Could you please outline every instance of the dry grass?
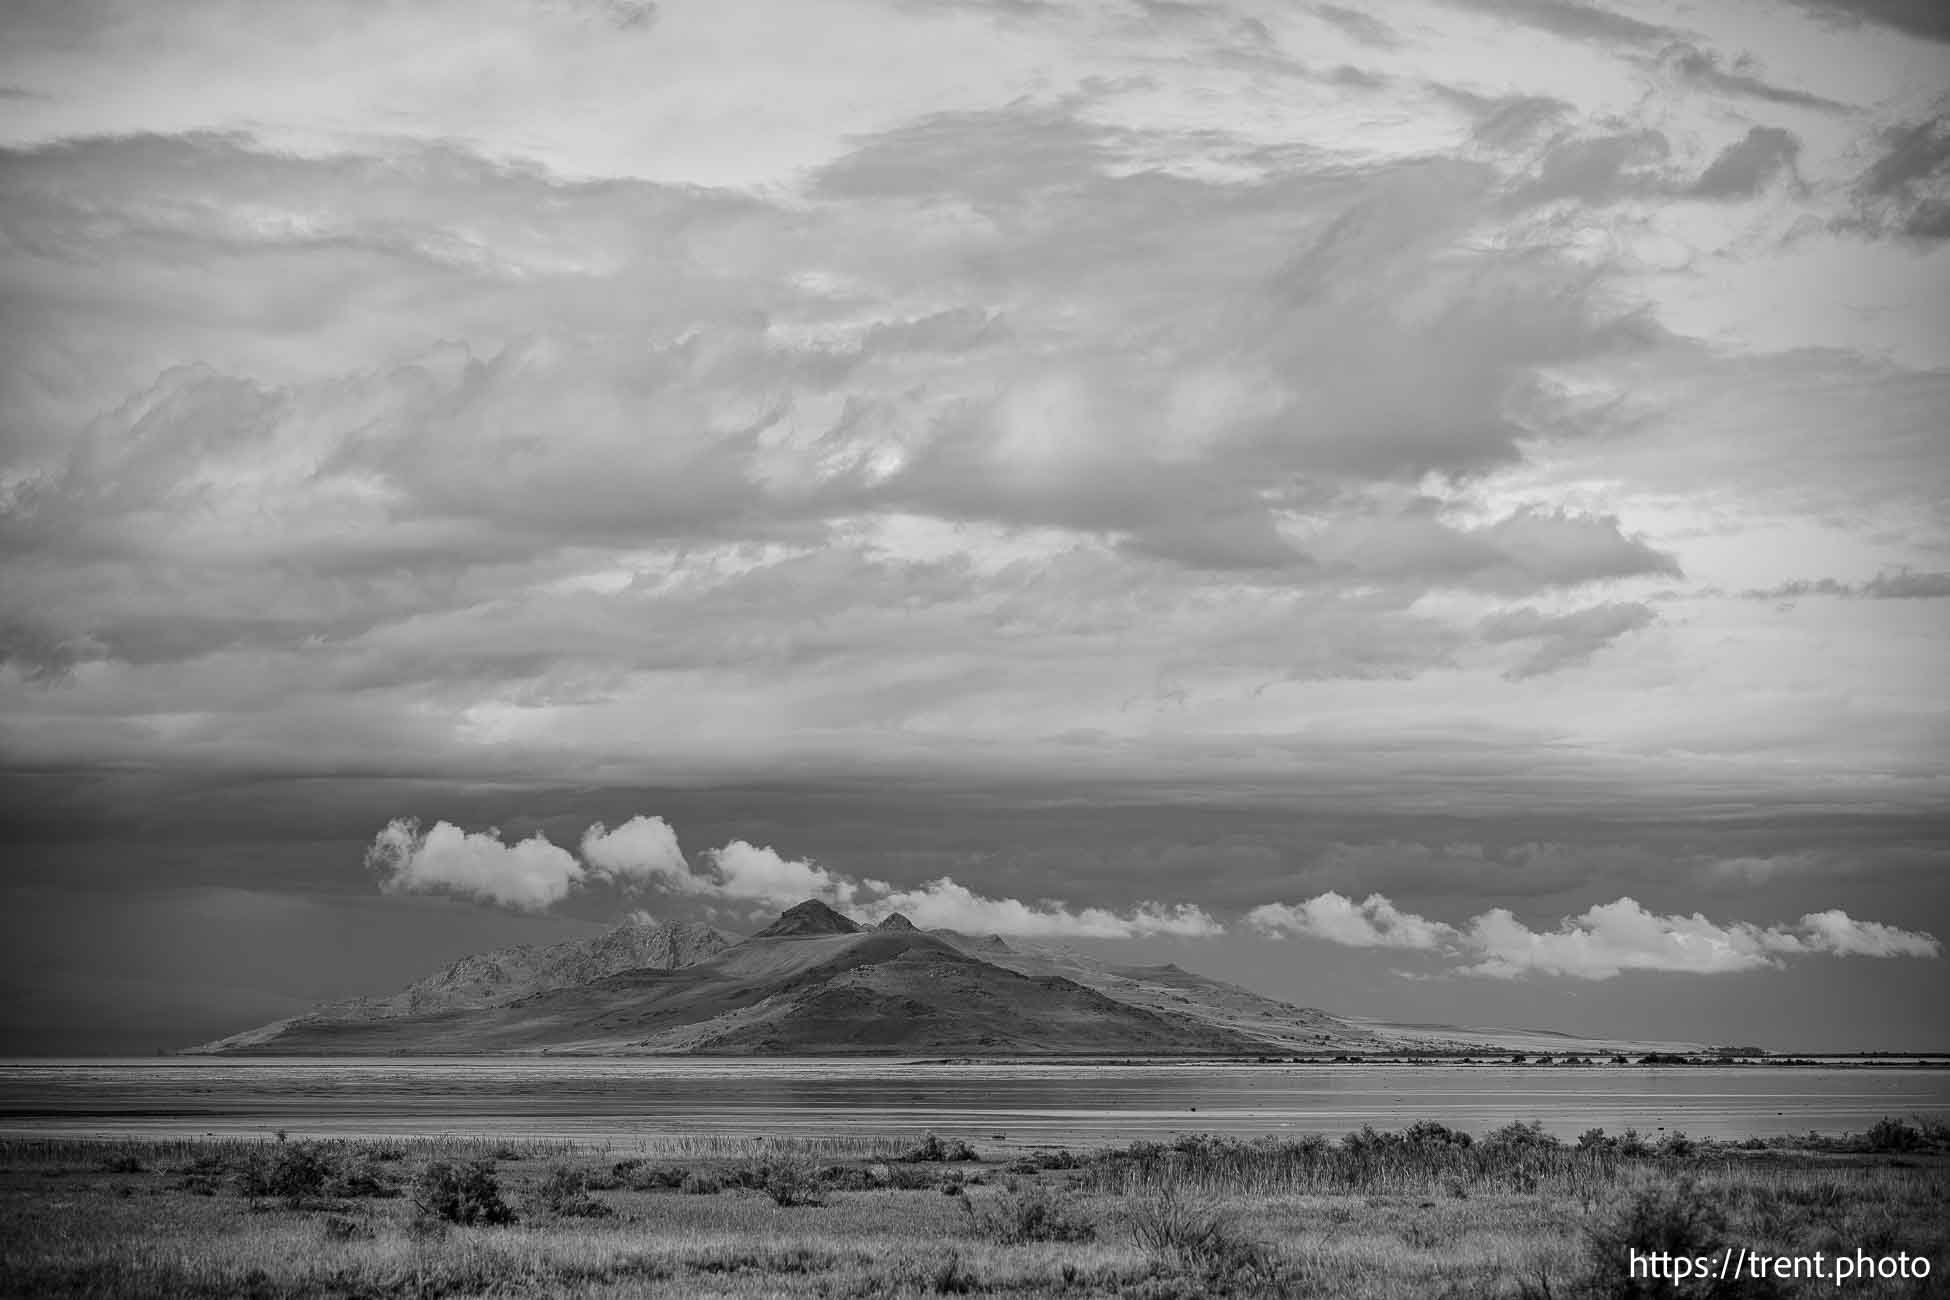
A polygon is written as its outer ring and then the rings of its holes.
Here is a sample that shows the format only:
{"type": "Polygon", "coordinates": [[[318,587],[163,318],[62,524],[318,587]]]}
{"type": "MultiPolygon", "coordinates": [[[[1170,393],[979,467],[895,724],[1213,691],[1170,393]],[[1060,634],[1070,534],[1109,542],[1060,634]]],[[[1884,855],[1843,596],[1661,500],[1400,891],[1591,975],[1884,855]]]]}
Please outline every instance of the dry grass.
{"type": "MultiPolygon", "coordinates": [[[[1702,1249],[1725,1243],[1782,1253],[1865,1249],[1928,1254],[1950,1273],[1950,1154],[1882,1132],[1886,1151],[1701,1148],[1686,1154],[1624,1154],[1614,1145],[1565,1146],[1521,1130],[1472,1140],[1426,1125],[1396,1135],[1364,1134],[1342,1142],[1236,1142],[1207,1138],[1012,1163],[900,1162],[913,1142],[767,1143],[687,1138],[590,1146],[456,1142],[0,1142],[0,1293],[52,1297],[248,1296],[258,1300],[373,1300],[475,1296],[650,1297],[902,1297],[955,1294],[1190,1300],[1198,1296],[1601,1297],[1634,1295],[1614,1266],[1631,1243],[1676,1234],[1702,1249]],[[517,1222],[458,1227],[425,1208],[428,1170],[489,1162],[517,1222]],[[780,1169],[815,1194],[778,1198],[780,1169]]],[[[1806,1283],[1782,1287],[1785,1296],[1833,1292],[1806,1283]]]]}

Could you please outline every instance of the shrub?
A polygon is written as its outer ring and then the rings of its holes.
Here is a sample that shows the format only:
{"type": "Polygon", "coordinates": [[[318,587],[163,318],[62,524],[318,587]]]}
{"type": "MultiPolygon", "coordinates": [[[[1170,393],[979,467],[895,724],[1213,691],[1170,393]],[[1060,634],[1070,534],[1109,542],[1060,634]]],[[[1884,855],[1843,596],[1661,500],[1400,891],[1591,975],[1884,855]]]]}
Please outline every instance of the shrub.
{"type": "Polygon", "coordinates": [[[535,1194],[536,1205],[545,1213],[561,1217],[604,1218],[611,1213],[611,1208],[588,1195],[588,1179],[582,1171],[567,1164],[558,1164],[551,1167],[535,1194]]]}
{"type": "Polygon", "coordinates": [[[902,1162],[911,1163],[979,1161],[980,1157],[968,1143],[958,1139],[945,1142],[930,1131],[921,1144],[899,1158],[902,1162]]]}
{"type": "Polygon", "coordinates": [[[1498,1153],[1517,1152],[1541,1152],[1562,1148],[1563,1142],[1544,1131],[1540,1122],[1534,1120],[1528,1123],[1513,1122],[1493,1131],[1483,1139],[1482,1145],[1485,1150],[1498,1153]]]}
{"type": "Polygon", "coordinates": [[[633,1160],[621,1162],[613,1168],[612,1173],[626,1186],[635,1191],[673,1190],[682,1186],[691,1173],[686,1167],[675,1165],[647,1165],[640,1161],[633,1160]]]}
{"type": "Polygon", "coordinates": [[[1127,1212],[1133,1237],[1139,1247],[1198,1277],[1205,1295],[1224,1295],[1236,1293],[1262,1294],[1279,1289],[1281,1270],[1277,1256],[1266,1246],[1239,1233],[1222,1212],[1209,1204],[1184,1199],[1170,1187],[1138,1200],[1127,1212]]]}
{"type": "Polygon", "coordinates": [[[1679,1284],[1663,1277],[1633,1277],[1630,1262],[1634,1252],[1641,1256],[1657,1251],[1676,1256],[1717,1255],[1727,1225],[1723,1210],[1688,1178],[1639,1192],[1610,1222],[1587,1230],[1587,1294],[1605,1300],[1671,1300],[1675,1297],[1712,1296],[1719,1300],[1769,1297],[1778,1293],[1771,1281],[1706,1277],[1679,1284]]]}
{"type": "Polygon", "coordinates": [[[770,1164],[764,1167],[761,1185],[763,1191],[780,1207],[809,1206],[823,1204],[821,1184],[810,1165],[798,1161],[788,1160],[770,1164]]]}
{"type": "Polygon", "coordinates": [[[1661,1137],[1656,1146],[1656,1152],[1660,1157],[1681,1158],[1694,1154],[1697,1145],[1682,1130],[1672,1130],[1661,1137]]]}
{"type": "Polygon", "coordinates": [[[1864,1134],[1864,1144],[1870,1151],[1885,1152],[1901,1152],[1915,1150],[1923,1144],[1923,1135],[1920,1130],[1894,1118],[1882,1118],[1864,1134]]]}
{"type": "Polygon", "coordinates": [[[1616,1148],[1619,1154],[1628,1157],[1643,1157],[1650,1154],[1651,1148],[1644,1137],[1634,1128],[1629,1127],[1616,1139],[1616,1148]]]}
{"type": "Polygon", "coordinates": [[[1410,1125],[1401,1135],[1404,1143],[1411,1147],[1434,1148],[1468,1148],[1474,1143],[1471,1134],[1451,1129],[1442,1123],[1430,1120],[1421,1120],[1410,1125]]]}
{"type": "Polygon", "coordinates": [[[371,1158],[359,1158],[348,1154],[341,1158],[329,1176],[325,1188],[326,1195],[341,1198],[382,1198],[398,1196],[399,1188],[387,1179],[371,1158]]]}
{"type": "Polygon", "coordinates": [[[1064,1202],[1040,1186],[998,1199],[977,1221],[979,1231],[990,1239],[1003,1244],[1019,1244],[1027,1242],[1077,1242],[1095,1240],[1097,1233],[1097,1224],[1072,1204],[1064,1202]]]}
{"type": "Polygon", "coordinates": [[[427,1164],[415,1188],[415,1203],[424,1215],[438,1221],[466,1226],[506,1224],[516,1221],[514,1213],[501,1197],[494,1161],[478,1160],[463,1164],[438,1160],[427,1164]]]}
{"type": "Polygon", "coordinates": [[[322,1196],[334,1171],[325,1153],[312,1143],[286,1143],[281,1141],[268,1156],[261,1152],[255,1153],[239,1173],[241,1188],[245,1195],[278,1197],[295,1207],[307,1199],[322,1196]]]}

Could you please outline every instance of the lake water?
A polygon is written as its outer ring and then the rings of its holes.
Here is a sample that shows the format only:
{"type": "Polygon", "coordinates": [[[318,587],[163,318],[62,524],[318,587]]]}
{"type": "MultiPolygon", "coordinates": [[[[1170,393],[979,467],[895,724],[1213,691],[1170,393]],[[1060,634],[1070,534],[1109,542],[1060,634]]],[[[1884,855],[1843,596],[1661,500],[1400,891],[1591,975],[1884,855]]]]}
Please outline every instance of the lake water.
{"type": "Polygon", "coordinates": [[[1198,1132],[1255,1135],[1341,1134],[1367,1124],[1390,1129],[1427,1117],[1473,1132],[1532,1118],[1567,1138],[1589,1128],[1681,1129],[1695,1136],[1738,1137],[1862,1130],[1883,1116],[1950,1116],[1950,1070],[1913,1068],[1380,1066],[1357,1065],[990,1063],[515,1058],[278,1060],[167,1058],[135,1061],[53,1061],[0,1063],[0,1135],[261,1136],[281,1127],[307,1135],[457,1135],[620,1140],[651,1135],[708,1134],[795,1136],[940,1133],[1019,1145],[1087,1145],[1198,1132]]]}

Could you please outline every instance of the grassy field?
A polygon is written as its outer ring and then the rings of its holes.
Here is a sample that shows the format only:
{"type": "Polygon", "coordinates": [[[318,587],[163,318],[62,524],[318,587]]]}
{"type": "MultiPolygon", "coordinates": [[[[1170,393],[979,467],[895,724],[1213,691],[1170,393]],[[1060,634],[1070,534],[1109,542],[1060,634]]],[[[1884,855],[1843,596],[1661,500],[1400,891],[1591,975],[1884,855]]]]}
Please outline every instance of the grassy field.
{"type": "Polygon", "coordinates": [[[1946,1295],[1945,1280],[1680,1286],[1628,1277],[1628,1249],[1704,1254],[1728,1245],[1786,1254],[1908,1251],[1950,1273],[1950,1130],[1888,1120],[1859,1138],[1726,1145],[1592,1133],[1569,1145],[1520,1124],[1474,1138],[1431,1123],[1340,1140],[1238,1142],[1206,1137],[1080,1153],[1049,1151],[990,1159],[954,1140],[840,1139],[790,1142],[684,1137],[605,1146],[453,1141],[0,1141],[0,1289],[17,1296],[335,1298],[516,1296],[675,1297],[1117,1296],[1157,1300],[1210,1296],[1499,1297],[1946,1295]]]}

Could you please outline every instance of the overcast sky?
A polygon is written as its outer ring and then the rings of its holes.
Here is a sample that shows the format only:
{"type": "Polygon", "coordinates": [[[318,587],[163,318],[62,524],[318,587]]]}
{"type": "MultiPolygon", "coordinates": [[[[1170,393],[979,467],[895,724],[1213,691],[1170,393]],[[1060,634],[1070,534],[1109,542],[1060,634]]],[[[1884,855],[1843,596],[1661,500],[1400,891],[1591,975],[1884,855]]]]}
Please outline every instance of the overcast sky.
{"type": "Polygon", "coordinates": [[[1333,1012],[1811,1048],[1950,1048],[1940,937],[1950,938],[1950,12],[1931,0],[1403,1],[1345,7],[1270,0],[326,0],[22,0],[0,10],[0,812],[6,859],[0,1051],[152,1051],[294,1013],[318,998],[390,989],[467,950],[584,934],[636,912],[738,928],[801,897],[1179,963],[1333,1012]]]}

